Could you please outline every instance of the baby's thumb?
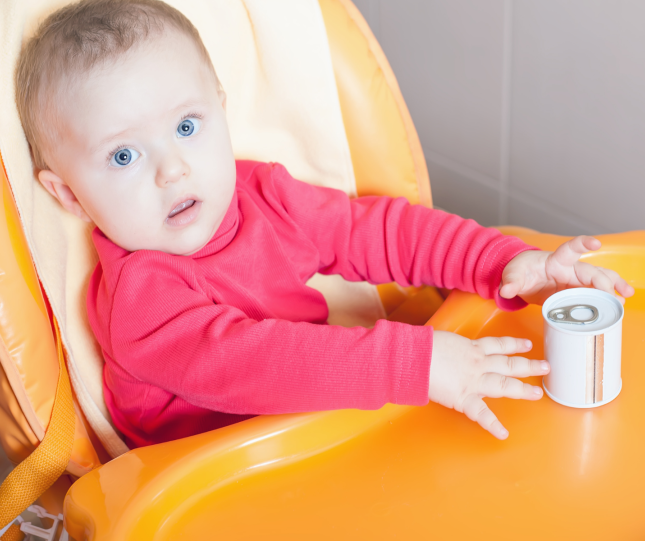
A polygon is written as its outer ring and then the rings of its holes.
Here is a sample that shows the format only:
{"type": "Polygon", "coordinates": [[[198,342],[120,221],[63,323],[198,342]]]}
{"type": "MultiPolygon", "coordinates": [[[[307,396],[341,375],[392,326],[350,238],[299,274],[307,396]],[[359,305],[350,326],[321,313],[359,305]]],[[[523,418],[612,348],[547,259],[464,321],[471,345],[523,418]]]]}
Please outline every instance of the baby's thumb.
{"type": "Polygon", "coordinates": [[[511,299],[518,295],[522,289],[524,285],[524,280],[523,276],[515,273],[510,273],[509,275],[503,276],[499,293],[502,298],[511,299]]]}

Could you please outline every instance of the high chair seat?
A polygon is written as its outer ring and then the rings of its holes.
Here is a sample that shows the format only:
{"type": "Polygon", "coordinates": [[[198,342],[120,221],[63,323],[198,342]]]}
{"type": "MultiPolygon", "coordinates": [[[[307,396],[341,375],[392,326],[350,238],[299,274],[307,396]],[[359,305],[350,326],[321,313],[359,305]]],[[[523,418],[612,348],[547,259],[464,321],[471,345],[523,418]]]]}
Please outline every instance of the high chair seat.
{"type": "MultiPolygon", "coordinates": [[[[344,15],[351,25],[331,25],[334,35],[328,40],[324,21],[317,0],[286,0],[274,5],[258,0],[241,0],[205,3],[200,0],[175,0],[175,4],[198,26],[228,95],[227,114],[236,158],[280,161],[300,180],[344,190],[351,196],[366,194],[403,195],[412,202],[431,205],[429,183],[419,141],[391,70],[372,36],[366,40],[367,26],[350,3],[322,1],[327,13],[344,15]],[[354,18],[347,19],[346,9],[353,10],[354,18]],[[362,30],[352,21],[361,20],[362,30]]],[[[14,102],[11,61],[1,64],[0,89],[0,152],[19,212],[8,197],[6,207],[12,218],[18,244],[24,252],[27,243],[38,274],[36,278],[29,256],[19,256],[25,269],[23,291],[35,291],[36,306],[28,295],[24,310],[14,309],[13,328],[22,320],[40,325],[24,344],[30,344],[48,332],[45,356],[28,353],[25,363],[15,356],[7,359],[4,373],[10,378],[6,386],[12,408],[23,413],[9,415],[11,429],[0,435],[0,441],[14,462],[22,461],[42,438],[52,407],[58,361],[38,280],[43,286],[60,327],[79,416],[69,472],[79,476],[100,463],[92,447],[98,447],[112,458],[129,450],[112,425],[102,394],[102,353],[90,330],[85,309],[86,285],[98,259],[90,239],[91,227],[63,210],[36,181],[14,102]],[[34,383],[44,373],[46,382],[34,383]],[[95,445],[86,444],[91,436],[95,445]]],[[[367,283],[347,282],[337,276],[315,276],[307,284],[323,292],[330,307],[330,324],[370,326],[396,308],[409,293],[396,285],[375,287],[367,283]]],[[[39,20],[69,0],[12,0],[0,6],[0,14],[12,23],[0,28],[0,42],[8,52],[7,57],[16,61],[22,36],[31,34],[39,20]]],[[[435,294],[436,306],[444,299],[435,294]]]]}
{"type": "MultiPolygon", "coordinates": [[[[276,5],[254,0],[203,3],[199,0],[176,0],[177,6],[196,22],[217,65],[219,76],[229,91],[228,112],[236,157],[279,160],[301,179],[346,190],[349,195],[375,194],[402,195],[414,203],[431,204],[429,182],[419,141],[393,75],[368,27],[350,2],[322,1],[327,16],[336,21],[328,34],[317,1],[284,0],[276,5]]],[[[40,19],[70,0],[11,0],[0,5],[0,18],[6,22],[0,29],[3,60],[0,64],[0,172],[6,224],[0,223],[0,245],[3,255],[2,303],[0,373],[0,444],[14,464],[22,461],[38,447],[46,455],[57,450],[42,443],[50,421],[59,377],[60,342],[52,334],[55,319],[60,324],[69,374],[73,388],[73,447],[64,451],[69,460],[66,471],[75,478],[128,449],[111,424],[101,394],[102,355],[87,325],[84,299],[87,280],[97,260],[89,239],[89,228],[61,209],[36,181],[14,102],[13,71],[23,36],[31,33],[40,19]]],[[[369,325],[397,308],[417,287],[406,290],[393,284],[377,287],[364,283],[346,283],[336,277],[315,277],[309,284],[322,290],[330,306],[330,323],[369,325]]],[[[444,299],[434,290],[429,293],[432,303],[417,314],[420,322],[424,311],[436,309],[444,299]]],[[[70,482],[61,478],[50,504],[54,506],[70,482]]],[[[46,474],[52,480],[62,473],[57,467],[46,474]]]]}

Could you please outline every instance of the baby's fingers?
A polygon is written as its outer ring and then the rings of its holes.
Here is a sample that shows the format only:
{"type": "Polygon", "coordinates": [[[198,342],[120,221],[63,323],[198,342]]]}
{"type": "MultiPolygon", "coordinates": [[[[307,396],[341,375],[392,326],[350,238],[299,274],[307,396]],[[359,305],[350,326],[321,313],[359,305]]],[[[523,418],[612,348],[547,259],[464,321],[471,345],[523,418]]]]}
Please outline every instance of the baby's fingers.
{"type": "Polygon", "coordinates": [[[596,250],[600,248],[601,244],[598,240],[593,237],[582,235],[568,241],[558,247],[551,257],[560,264],[565,267],[569,267],[579,260],[580,256],[591,250],[596,250]]]}
{"type": "Polygon", "coordinates": [[[490,355],[486,361],[485,372],[496,373],[506,376],[518,377],[520,378],[534,376],[546,375],[550,369],[550,364],[546,361],[533,360],[516,356],[510,357],[502,355],[490,355]]]}
{"type": "Polygon", "coordinates": [[[635,293],[634,288],[630,285],[616,272],[610,269],[607,269],[602,267],[598,267],[603,273],[607,275],[614,285],[614,289],[621,295],[624,297],[631,297],[635,293]]]}
{"type": "Polygon", "coordinates": [[[502,280],[502,285],[499,292],[500,296],[510,299],[516,296],[523,290],[525,283],[525,273],[518,271],[512,271],[507,274],[504,274],[502,280]]]}
{"type": "Polygon", "coordinates": [[[504,355],[527,352],[531,350],[532,344],[530,340],[508,337],[485,337],[473,341],[473,343],[481,348],[485,355],[491,355],[500,354],[504,355]]]}
{"type": "Polygon", "coordinates": [[[601,268],[582,262],[578,262],[575,266],[576,275],[579,281],[583,286],[595,288],[614,295],[614,283],[607,274],[603,272],[601,268]]]}
{"type": "Polygon", "coordinates": [[[498,439],[503,440],[507,438],[509,434],[493,413],[482,399],[473,394],[468,396],[464,402],[464,406],[463,411],[467,417],[476,422],[483,428],[489,432],[498,439]]]}
{"type": "Polygon", "coordinates": [[[514,378],[495,373],[488,373],[482,375],[479,381],[478,390],[479,394],[493,398],[499,398],[503,397],[515,399],[536,400],[542,397],[543,393],[541,387],[531,385],[514,378]]]}

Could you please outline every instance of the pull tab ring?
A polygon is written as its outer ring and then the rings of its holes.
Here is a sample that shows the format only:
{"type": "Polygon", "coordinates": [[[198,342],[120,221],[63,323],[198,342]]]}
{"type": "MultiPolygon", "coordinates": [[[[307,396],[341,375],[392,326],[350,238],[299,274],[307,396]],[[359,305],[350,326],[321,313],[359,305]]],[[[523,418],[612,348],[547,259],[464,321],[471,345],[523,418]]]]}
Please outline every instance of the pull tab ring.
{"type": "Polygon", "coordinates": [[[551,321],[559,323],[566,323],[580,325],[584,325],[593,323],[597,321],[599,317],[599,314],[597,308],[593,306],[584,304],[579,304],[557,308],[549,311],[547,315],[551,321]],[[592,311],[592,316],[590,319],[582,320],[575,318],[572,314],[573,311],[579,309],[586,309],[592,311]]]}

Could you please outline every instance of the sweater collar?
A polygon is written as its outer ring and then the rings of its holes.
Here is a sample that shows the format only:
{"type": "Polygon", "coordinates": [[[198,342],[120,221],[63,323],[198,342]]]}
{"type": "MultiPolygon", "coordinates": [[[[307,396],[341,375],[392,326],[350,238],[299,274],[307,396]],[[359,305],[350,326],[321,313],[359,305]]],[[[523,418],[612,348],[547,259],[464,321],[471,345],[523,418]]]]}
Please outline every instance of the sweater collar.
{"type": "Polygon", "coordinates": [[[240,224],[240,215],[238,207],[238,199],[237,190],[235,190],[229,207],[220,225],[213,236],[207,244],[198,251],[188,257],[196,259],[212,255],[220,251],[230,244],[237,232],[240,224]]]}

